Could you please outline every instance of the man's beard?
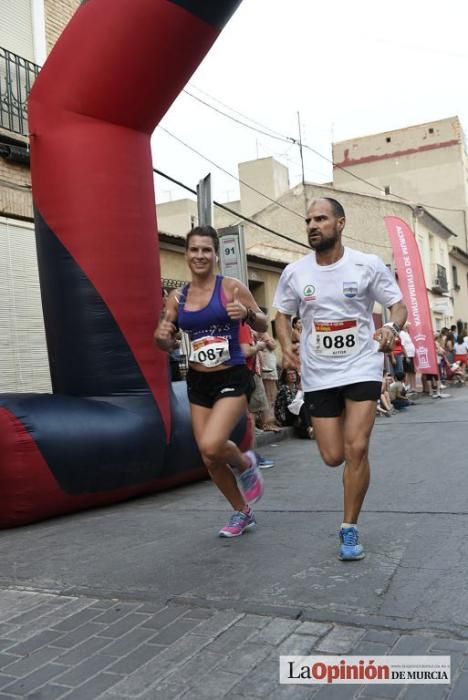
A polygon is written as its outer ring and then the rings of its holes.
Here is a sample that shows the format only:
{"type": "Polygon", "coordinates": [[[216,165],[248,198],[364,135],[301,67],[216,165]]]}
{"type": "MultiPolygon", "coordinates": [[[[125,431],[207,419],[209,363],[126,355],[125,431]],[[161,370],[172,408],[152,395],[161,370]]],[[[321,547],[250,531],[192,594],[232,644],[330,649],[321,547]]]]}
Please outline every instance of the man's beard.
{"type": "Polygon", "coordinates": [[[336,231],[333,236],[334,237],[328,238],[323,237],[319,238],[315,241],[310,241],[309,239],[309,244],[312,249],[316,252],[323,252],[331,249],[335,246],[339,239],[336,231]]]}

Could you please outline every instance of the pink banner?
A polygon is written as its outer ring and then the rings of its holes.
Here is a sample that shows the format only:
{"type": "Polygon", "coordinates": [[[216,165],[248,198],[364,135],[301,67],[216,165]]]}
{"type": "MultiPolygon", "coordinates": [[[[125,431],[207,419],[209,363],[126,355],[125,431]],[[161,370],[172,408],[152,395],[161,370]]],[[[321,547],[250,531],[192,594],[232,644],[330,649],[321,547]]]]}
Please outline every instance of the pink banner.
{"type": "Polygon", "coordinates": [[[391,241],[398,278],[398,282],[403,295],[404,301],[408,308],[408,320],[411,324],[410,334],[416,348],[415,365],[417,371],[427,374],[438,374],[438,365],[430,310],[421,258],[414,234],[405,221],[397,217],[390,216],[383,218],[391,241]]]}

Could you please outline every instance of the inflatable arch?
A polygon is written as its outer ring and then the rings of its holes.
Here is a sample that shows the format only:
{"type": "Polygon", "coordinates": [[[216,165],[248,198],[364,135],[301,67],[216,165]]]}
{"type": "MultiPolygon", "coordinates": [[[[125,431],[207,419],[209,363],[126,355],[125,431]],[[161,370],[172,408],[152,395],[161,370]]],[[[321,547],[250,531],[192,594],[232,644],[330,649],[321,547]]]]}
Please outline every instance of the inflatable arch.
{"type": "MultiPolygon", "coordinates": [[[[207,476],[192,436],[184,382],[170,386],[167,357],[153,346],[152,335],[160,313],[161,293],[150,137],[154,129],[207,52],[241,0],[87,0],[79,7],[34,84],[29,103],[32,178],[39,270],[53,391],[53,395],[0,395],[0,527],[20,525],[54,515],[113,502],[207,476]]],[[[244,447],[249,439],[245,420],[237,427],[233,438],[244,447]]]]}

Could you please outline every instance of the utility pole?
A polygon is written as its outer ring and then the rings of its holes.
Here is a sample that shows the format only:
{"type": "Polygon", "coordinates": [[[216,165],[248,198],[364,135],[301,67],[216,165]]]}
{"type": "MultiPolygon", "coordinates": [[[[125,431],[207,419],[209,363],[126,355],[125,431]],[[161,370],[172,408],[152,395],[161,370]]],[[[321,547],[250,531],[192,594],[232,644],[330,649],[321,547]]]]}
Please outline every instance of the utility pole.
{"type": "Polygon", "coordinates": [[[304,162],[302,140],[302,133],[301,128],[300,111],[297,112],[298,125],[299,139],[299,143],[298,141],[300,155],[301,165],[302,180],[304,203],[304,209],[305,215],[307,212],[307,198],[305,184],[305,177],[304,162]]]}

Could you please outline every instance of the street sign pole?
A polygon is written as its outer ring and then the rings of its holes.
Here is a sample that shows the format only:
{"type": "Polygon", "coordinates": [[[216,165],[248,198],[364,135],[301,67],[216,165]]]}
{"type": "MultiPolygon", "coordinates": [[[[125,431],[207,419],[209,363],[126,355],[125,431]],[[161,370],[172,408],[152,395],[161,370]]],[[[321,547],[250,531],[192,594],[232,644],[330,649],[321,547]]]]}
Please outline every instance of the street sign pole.
{"type": "Polygon", "coordinates": [[[248,287],[248,279],[247,262],[245,250],[244,233],[243,225],[239,225],[218,229],[218,234],[220,242],[220,250],[219,261],[221,273],[226,276],[237,278],[248,287]]]}
{"type": "Polygon", "coordinates": [[[197,198],[198,220],[198,224],[201,226],[208,225],[213,226],[213,208],[212,199],[211,176],[210,172],[205,178],[201,179],[197,187],[197,198]]]}

